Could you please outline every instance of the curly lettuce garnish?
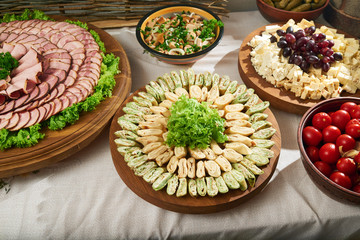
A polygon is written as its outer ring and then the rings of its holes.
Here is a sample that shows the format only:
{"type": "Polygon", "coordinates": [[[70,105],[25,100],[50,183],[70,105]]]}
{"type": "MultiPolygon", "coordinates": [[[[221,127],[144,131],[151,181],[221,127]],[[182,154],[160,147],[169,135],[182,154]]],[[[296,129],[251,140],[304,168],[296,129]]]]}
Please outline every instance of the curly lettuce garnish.
{"type": "Polygon", "coordinates": [[[171,113],[167,123],[168,133],[166,143],[170,146],[181,146],[183,147],[188,146],[192,149],[197,148],[204,149],[208,147],[212,139],[219,143],[223,143],[227,140],[227,136],[223,134],[225,130],[224,124],[225,120],[220,117],[216,109],[211,109],[206,102],[199,103],[196,99],[190,99],[183,95],[182,95],[177,102],[173,103],[170,109],[171,113]]]}
{"type": "MultiPolygon", "coordinates": [[[[28,128],[17,131],[10,131],[6,129],[0,129],[0,150],[4,150],[9,148],[16,147],[21,148],[30,147],[36,144],[45,137],[45,134],[40,132],[44,127],[48,127],[51,130],[62,130],[65,126],[73,124],[79,119],[81,112],[88,112],[94,110],[97,105],[106,98],[112,96],[113,89],[116,84],[115,75],[119,73],[119,66],[120,58],[111,53],[112,54],[105,54],[106,50],[104,45],[99,36],[95,31],[91,30],[90,31],[101,50],[103,59],[101,67],[101,74],[97,85],[93,94],[83,101],[65,109],[61,112],[51,117],[46,121],[40,124],[37,124],[28,128]]],[[[18,20],[28,20],[32,19],[51,20],[49,16],[45,15],[42,11],[36,10],[30,10],[26,9],[21,15],[13,15],[6,14],[0,22],[8,22],[18,20]]],[[[88,30],[87,24],[79,21],[66,21],[70,23],[75,24],[88,30]]]]}

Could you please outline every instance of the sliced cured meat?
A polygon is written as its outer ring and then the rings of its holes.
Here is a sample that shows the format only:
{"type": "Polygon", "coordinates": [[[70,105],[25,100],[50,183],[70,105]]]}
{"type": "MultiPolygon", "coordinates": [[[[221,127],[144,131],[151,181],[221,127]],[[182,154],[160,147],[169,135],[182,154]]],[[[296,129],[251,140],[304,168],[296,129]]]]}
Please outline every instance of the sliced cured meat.
{"type": "Polygon", "coordinates": [[[0,111],[0,114],[4,114],[7,113],[12,110],[15,104],[15,100],[11,100],[7,102],[6,101],[5,107],[4,109],[0,111]]]}
{"type": "Polygon", "coordinates": [[[46,74],[50,75],[54,75],[54,76],[58,77],[58,81],[59,83],[65,80],[66,76],[66,72],[64,70],[58,69],[49,68],[44,72],[45,76],[46,74]]]}
{"type": "Polygon", "coordinates": [[[35,124],[39,123],[44,120],[45,117],[47,112],[46,108],[45,108],[42,106],[41,106],[38,108],[39,112],[39,117],[35,124]]]}
{"type": "Polygon", "coordinates": [[[32,35],[27,36],[29,37],[24,38],[17,42],[20,43],[25,43],[32,42],[36,41],[39,37],[36,35],[30,34],[32,35]]]}
{"type": "Polygon", "coordinates": [[[9,84],[6,90],[6,92],[7,96],[11,99],[17,99],[21,96],[23,92],[23,88],[25,87],[26,89],[27,85],[27,83],[25,80],[24,86],[18,86],[13,84],[9,84]]]}
{"type": "Polygon", "coordinates": [[[38,109],[36,108],[34,109],[33,109],[29,111],[30,117],[30,118],[27,124],[22,127],[25,128],[26,128],[34,125],[37,121],[40,116],[40,113],[38,109]]]}
{"type": "Polygon", "coordinates": [[[40,91],[38,86],[35,86],[34,90],[30,93],[29,97],[25,102],[24,104],[26,104],[32,101],[39,95],[40,91]]]}
{"type": "Polygon", "coordinates": [[[49,91],[49,84],[46,82],[42,82],[42,83],[38,85],[39,91],[39,93],[37,97],[35,97],[33,101],[41,99],[47,95],[49,91]]]}
{"type": "Polygon", "coordinates": [[[66,89],[66,88],[65,84],[61,83],[56,86],[56,87],[58,91],[58,93],[57,97],[58,97],[62,96],[66,89]]]}
{"type": "Polygon", "coordinates": [[[0,129],[1,129],[5,128],[8,124],[9,123],[9,119],[0,119],[0,129]]]}
{"type": "Polygon", "coordinates": [[[12,117],[13,113],[14,112],[8,112],[8,113],[0,115],[0,119],[3,120],[4,119],[8,119],[8,120],[12,117]]]}
{"type": "Polygon", "coordinates": [[[75,83],[75,78],[71,77],[73,76],[68,75],[64,82],[64,83],[67,88],[71,86],[75,83]]]}
{"type": "Polygon", "coordinates": [[[84,44],[79,41],[73,41],[66,43],[63,47],[63,49],[67,50],[72,56],[71,52],[72,52],[77,49],[81,49],[84,50],[84,44]]]}
{"type": "Polygon", "coordinates": [[[38,55],[36,51],[32,49],[31,49],[19,60],[19,66],[12,71],[11,74],[13,76],[19,74],[27,69],[32,67],[39,63],[39,60],[37,56],[38,55]],[[20,60],[24,59],[21,62],[20,60]],[[24,58],[25,56],[26,60],[24,58]]]}
{"type": "Polygon", "coordinates": [[[24,86],[24,83],[28,81],[31,81],[35,83],[40,83],[40,81],[38,77],[39,75],[42,71],[42,63],[40,62],[35,65],[26,69],[23,71],[17,74],[11,79],[10,83],[19,86],[24,86]]]}
{"type": "Polygon", "coordinates": [[[47,32],[44,36],[44,38],[48,39],[52,42],[50,39],[51,37],[52,36],[59,33],[59,30],[55,29],[50,30],[52,31],[47,32]]]}
{"type": "Polygon", "coordinates": [[[10,43],[11,42],[18,37],[18,34],[14,33],[10,33],[7,39],[3,40],[6,42],[10,43]]]}
{"type": "Polygon", "coordinates": [[[0,35],[0,42],[3,42],[6,38],[7,40],[7,38],[9,35],[10,34],[6,32],[2,32],[0,35]]]}
{"type": "Polygon", "coordinates": [[[54,109],[52,115],[55,115],[61,111],[62,107],[62,101],[61,101],[57,98],[55,98],[53,102],[54,104],[54,109]]]}
{"type": "Polygon", "coordinates": [[[100,66],[101,66],[102,60],[96,57],[86,57],[88,58],[84,59],[84,64],[90,63],[94,63],[100,66]]]}
{"type": "Polygon", "coordinates": [[[49,68],[57,69],[61,70],[65,70],[63,71],[68,72],[70,68],[70,63],[65,63],[67,62],[58,61],[57,59],[53,59],[51,60],[50,60],[49,64],[49,68]]]}
{"type": "MultiPolygon", "coordinates": [[[[58,30],[57,31],[56,29],[57,33],[53,34],[49,37],[49,40],[53,43],[57,45],[57,44],[61,38],[62,38],[66,35],[68,35],[70,34],[66,32],[62,32],[58,30]]],[[[46,35],[45,36],[46,38],[46,35]]]]}
{"type": "Polygon", "coordinates": [[[13,50],[15,46],[13,44],[5,43],[4,43],[2,48],[4,53],[9,52],[9,53],[13,50]]]}
{"type": "Polygon", "coordinates": [[[12,42],[15,43],[29,36],[27,33],[19,33],[18,37],[13,40],[12,42]]]}
{"type": "Polygon", "coordinates": [[[73,35],[69,34],[67,35],[65,35],[60,39],[59,40],[57,43],[57,45],[59,48],[63,48],[65,44],[69,43],[67,42],[75,41],[76,39],[73,35]]]}
{"type": "Polygon", "coordinates": [[[70,87],[65,91],[72,93],[75,97],[76,95],[77,101],[75,102],[80,102],[84,99],[85,95],[84,97],[83,95],[79,88],[77,88],[73,86],[71,87],[70,87]]]}
{"type": "Polygon", "coordinates": [[[8,127],[10,131],[16,131],[21,129],[22,128],[29,122],[30,118],[30,113],[27,111],[23,111],[25,112],[18,113],[19,117],[19,118],[18,122],[14,126],[10,128],[9,125],[11,124],[8,124],[7,129],[8,127]]]}
{"type": "Polygon", "coordinates": [[[29,20],[23,21],[23,25],[22,23],[21,28],[25,28],[32,25],[35,21],[35,23],[39,20],[33,19],[29,20]]]}
{"type": "Polygon", "coordinates": [[[2,79],[1,81],[0,79],[0,91],[5,90],[6,89],[8,84],[6,80],[2,79]]]}
{"type": "Polygon", "coordinates": [[[77,84],[72,87],[79,89],[81,93],[81,95],[84,97],[80,100],[82,101],[86,99],[90,94],[90,91],[86,88],[80,84],[77,84]]]}
{"type": "Polygon", "coordinates": [[[13,57],[17,60],[18,60],[23,56],[26,54],[27,50],[27,48],[22,44],[15,44],[15,45],[11,52],[10,53],[12,56],[13,57]]]}
{"type": "Polygon", "coordinates": [[[36,108],[39,106],[40,106],[39,101],[39,100],[37,100],[30,103],[32,104],[25,109],[29,111],[36,108]]]}
{"type": "Polygon", "coordinates": [[[93,86],[92,86],[91,82],[85,79],[81,80],[83,81],[79,81],[78,80],[77,85],[81,85],[82,86],[88,90],[90,94],[92,94],[94,90],[93,86]]]}
{"type": "Polygon", "coordinates": [[[69,107],[78,102],[78,98],[72,93],[66,90],[63,95],[67,97],[69,100],[69,107]]]}
{"type": "Polygon", "coordinates": [[[45,52],[50,50],[57,49],[58,47],[52,43],[48,42],[40,47],[43,49],[41,50],[45,52]]]}
{"type": "Polygon", "coordinates": [[[53,100],[53,99],[57,97],[58,92],[57,88],[54,88],[50,93],[48,97],[46,98],[45,102],[48,102],[53,100]]]}
{"type": "Polygon", "coordinates": [[[14,113],[10,119],[9,118],[9,123],[7,124],[5,128],[10,129],[14,127],[19,122],[20,118],[18,113],[14,113]]]}
{"type": "Polygon", "coordinates": [[[38,36],[40,37],[44,37],[48,32],[54,30],[52,28],[48,27],[44,27],[39,31],[38,36]]]}
{"type": "Polygon", "coordinates": [[[59,99],[62,103],[62,107],[59,112],[63,111],[65,109],[70,106],[70,101],[68,97],[63,95],[63,97],[62,95],[59,99]]]}
{"type": "Polygon", "coordinates": [[[52,116],[55,108],[55,106],[54,102],[51,102],[47,103],[43,105],[44,107],[45,109],[46,107],[47,112],[45,116],[44,120],[46,120],[52,116]]]}
{"type": "Polygon", "coordinates": [[[49,59],[66,59],[70,61],[71,62],[72,57],[70,55],[66,50],[61,49],[57,49],[57,51],[49,53],[44,53],[43,56],[44,58],[49,59]]]}
{"type": "Polygon", "coordinates": [[[57,76],[50,74],[44,74],[41,79],[42,79],[43,82],[47,82],[49,84],[49,88],[50,90],[54,88],[58,83],[59,82],[59,78],[57,76]]]}
{"type": "Polygon", "coordinates": [[[24,95],[18,99],[16,101],[15,99],[14,109],[16,109],[22,106],[23,104],[24,106],[24,104],[29,97],[30,95],[28,94],[26,94],[24,95]]]}

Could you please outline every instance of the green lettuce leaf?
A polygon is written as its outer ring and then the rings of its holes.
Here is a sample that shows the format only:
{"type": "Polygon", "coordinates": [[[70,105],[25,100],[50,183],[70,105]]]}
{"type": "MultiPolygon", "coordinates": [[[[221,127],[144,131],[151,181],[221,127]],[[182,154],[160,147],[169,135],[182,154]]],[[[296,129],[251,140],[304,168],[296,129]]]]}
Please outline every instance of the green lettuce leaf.
{"type": "Polygon", "coordinates": [[[170,109],[171,113],[167,124],[168,132],[166,143],[170,146],[189,146],[191,149],[196,148],[204,149],[208,147],[213,138],[216,142],[222,143],[227,140],[227,136],[223,134],[225,130],[224,124],[225,120],[220,117],[216,109],[211,109],[206,102],[199,103],[196,99],[189,99],[184,95],[179,98],[179,100],[172,105],[170,109]]]}

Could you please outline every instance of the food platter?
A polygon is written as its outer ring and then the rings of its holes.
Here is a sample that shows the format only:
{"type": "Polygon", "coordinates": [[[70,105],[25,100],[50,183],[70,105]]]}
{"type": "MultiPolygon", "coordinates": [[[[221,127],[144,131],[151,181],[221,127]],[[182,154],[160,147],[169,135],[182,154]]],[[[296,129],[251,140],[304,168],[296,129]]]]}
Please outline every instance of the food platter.
{"type": "MultiPolygon", "coordinates": [[[[7,177],[33,171],[42,168],[59,161],[63,160],[82,149],[92,142],[101,132],[106,127],[116,111],[129,94],[131,87],[131,71],[127,55],[119,42],[106,32],[88,23],[88,28],[96,31],[105,45],[107,53],[112,53],[116,56],[120,57],[120,62],[119,67],[121,72],[115,76],[116,84],[113,90],[112,97],[106,99],[99,104],[94,111],[79,114],[80,118],[75,124],[66,127],[62,130],[57,131],[45,130],[44,132],[46,135],[44,139],[39,141],[37,145],[27,148],[14,148],[1,152],[0,159],[0,178],[7,177]]],[[[51,16],[56,20],[66,20],[61,16],[51,16]]]]}
{"type": "MultiPolygon", "coordinates": [[[[241,77],[244,83],[249,87],[255,89],[255,90],[262,100],[269,100],[272,106],[287,112],[298,114],[302,115],[311,107],[323,99],[317,100],[303,100],[295,96],[295,94],[282,88],[277,88],[275,87],[260,76],[256,71],[252,65],[250,53],[252,49],[248,44],[254,36],[259,35],[265,30],[266,25],[255,30],[248,35],[244,40],[241,45],[238,56],[238,69],[241,77]]],[[[358,93],[350,95],[355,97],[360,97],[360,92],[358,91],[356,92],[358,93]]],[[[352,37],[339,30],[338,31],[339,33],[343,33],[348,37],[352,37]]],[[[350,94],[346,93],[341,94],[345,96],[349,96],[350,94]]],[[[278,23],[279,25],[283,25],[283,23],[278,23]]],[[[319,27],[322,25],[317,25],[315,26],[319,27]]]]}
{"type": "Polygon", "coordinates": [[[132,170],[127,165],[122,155],[117,150],[117,146],[114,141],[116,139],[115,132],[121,129],[116,120],[124,114],[122,108],[128,103],[132,101],[134,96],[137,96],[138,92],[146,90],[144,86],[127,98],[115,114],[110,127],[109,140],[113,162],[119,175],[126,185],[137,195],[148,202],[161,208],[181,213],[198,214],[209,213],[227,210],[233,208],[257,195],[266,185],[268,183],[276,168],[280,153],[281,145],[281,139],[280,130],[276,120],[272,112],[268,109],[264,112],[269,115],[268,120],[277,131],[271,139],[276,143],[272,148],[274,152],[274,157],[270,159],[270,163],[266,167],[261,169],[265,172],[258,177],[254,187],[250,187],[244,192],[238,189],[229,191],[228,193],[218,195],[214,197],[204,196],[206,197],[192,197],[189,195],[182,197],[177,197],[173,195],[168,195],[164,189],[159,191],[153,190],[152,186],[143,180],[143,178],[136,176],[132,170]]]}

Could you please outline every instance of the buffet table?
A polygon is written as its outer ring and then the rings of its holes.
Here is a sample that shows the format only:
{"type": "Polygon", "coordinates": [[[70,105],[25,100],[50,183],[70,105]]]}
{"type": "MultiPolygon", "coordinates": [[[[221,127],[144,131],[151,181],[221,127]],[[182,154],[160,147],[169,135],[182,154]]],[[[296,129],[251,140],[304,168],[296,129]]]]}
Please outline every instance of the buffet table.
{"type": "MultiPolygon", "coordinates": [[[[4,188],[0,190],[0,239],[195,239],[207,239],[211,238],[222,239],[360,239],[360,206],[334,199],[325,194],[316,187],[307,174],[301,162],[296,139],[296,132],[301,116],[284,112],[275,108],[271,108],[280,126],[282,141],[282,148],[277,168],[268,185],[258,194],[248,201],[235,208],[213,214],[182,214],[161,209],[140,198],[127,187],[116,172],[110,152],[109,139],[109,126],[87,147],[63,161],[35,172],[6,179],[8,192],[4,188]]],[[[205,57],[192,65],[178,66],[163,63],[148,54],[144,54],[142,49],[136,40],[134,27],[106,30],[123,46],[129,59],[132,73],[132,92],[167,72],[191,67],[197,72],[211,71],[223,75],[229,75],[231,79],[241,81],[238,70],[238,53],[242,41],[250,32],[269,23],[256,11],[230,13],[228,18],[224,18],[225,33],[219,45],[205,57]]],[[[318,22],[327,24],[321,17],[318,22]]]]}

